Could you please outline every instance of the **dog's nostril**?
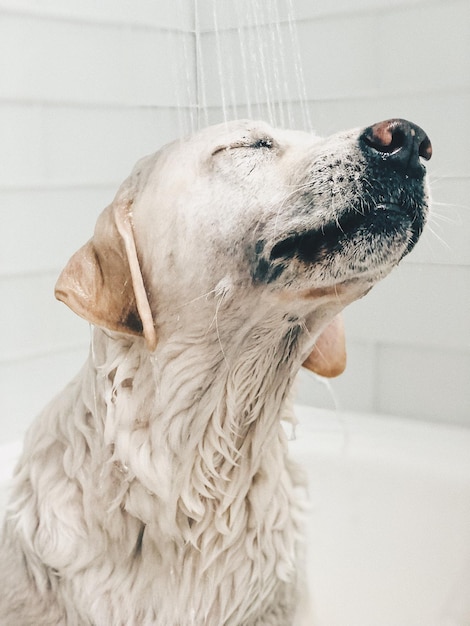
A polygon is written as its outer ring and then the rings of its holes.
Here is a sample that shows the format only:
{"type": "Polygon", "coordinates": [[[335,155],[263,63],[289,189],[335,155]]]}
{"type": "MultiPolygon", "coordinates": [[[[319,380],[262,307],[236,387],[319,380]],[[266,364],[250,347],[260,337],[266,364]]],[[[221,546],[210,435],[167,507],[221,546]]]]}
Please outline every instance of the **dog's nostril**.
{"type": "Polygon", "coordinates": [[[430,160],[432,155],[432,145],[430,140],[428,136],[426,134],[425,137],[421,142],[419,145],[419,156],[423,157],[426,160],[430,160]]]}
{"type": "Polygon", "coordinates": [[[362,132],[360,139],[367,147],[389,161],[395,168],[410,172],[421,170],[419,160],[420,156],[427,161],[432,157],[432,146],[430,140],[425,131],[415,124],[403,119],[390,119],[368,127],[362,132]]]}

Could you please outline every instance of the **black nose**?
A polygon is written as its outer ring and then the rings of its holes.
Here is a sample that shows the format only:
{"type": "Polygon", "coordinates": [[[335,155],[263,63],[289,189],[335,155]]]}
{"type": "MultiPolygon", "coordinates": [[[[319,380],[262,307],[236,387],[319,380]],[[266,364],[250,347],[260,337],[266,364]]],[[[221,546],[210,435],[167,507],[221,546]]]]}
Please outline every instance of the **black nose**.
{"type": "Polygon", "coordinates": [[[423,176],[424,169],[420,161],[420,157],[428,161],[432,155],[432,145],[425,131],[413,123],[403,119],[391,119],[377,123],[367,128],[361,133],[360,140],[375,154],[386,160],[395,169],[411,176],[423,176]]]}

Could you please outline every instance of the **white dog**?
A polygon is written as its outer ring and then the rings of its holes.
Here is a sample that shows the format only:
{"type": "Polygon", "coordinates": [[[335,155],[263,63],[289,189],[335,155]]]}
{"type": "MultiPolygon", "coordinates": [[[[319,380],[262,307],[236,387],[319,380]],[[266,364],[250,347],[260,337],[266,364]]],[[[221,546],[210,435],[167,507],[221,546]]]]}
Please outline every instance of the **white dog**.
{"type": "Polygon", "coordinates": [[[92,625],[97,626],[272,626],[313,625],[306,612],[300,563],[304,487],[301,474],[290,461],[281,419],[292,419],[287,400],[293,379],[302,363],[321,375],[334,376],[344,369],[345,359],[340,311],[386,275],[416,243],[425,222],[428,201],[422,158],[431,157],[431,142],[420,128],[403,120],[391,120],[322,140],[306,133],[275,130],[262,123],[243,121],[212,127],[141,160],[98,221],[93,238],[73,256],[58,280],[56,296],[95,327],[90,356],[82,371],[48,407],[30,429],[16,473],[0,551],[0,624],[8,626],[92,625]]]}

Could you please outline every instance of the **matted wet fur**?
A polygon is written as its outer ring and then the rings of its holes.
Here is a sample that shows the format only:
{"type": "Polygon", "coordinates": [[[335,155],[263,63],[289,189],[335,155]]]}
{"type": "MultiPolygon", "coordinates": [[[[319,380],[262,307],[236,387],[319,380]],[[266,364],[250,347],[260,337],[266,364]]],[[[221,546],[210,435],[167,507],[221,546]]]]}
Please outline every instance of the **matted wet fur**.
{"type": "Polygon", "coordinates": [[[322,375],[338,375],[346,366],[340,311],[386,275],[415,244],[424,224],[428,200],[421,157],[430,158],[430,143],[420,128],[401,120],[390,120],[361,131],[355,130],[322,139],[306,133],[276,130],[263,123],[244,121],[209,128],[140,161],[99,219],[92,239],[72,257],[57,283],[56,296],[94,325],[90,356],[80,373],[46,408],[30,428],[16,472],[0,550],[0,625],[5,626],[192,626],[312,626],[301,560],[305,487],[301,471],[288,459],[288,447],[281,420],[294,420],[288,399],[294,377],[302,364],[322,375]]]}

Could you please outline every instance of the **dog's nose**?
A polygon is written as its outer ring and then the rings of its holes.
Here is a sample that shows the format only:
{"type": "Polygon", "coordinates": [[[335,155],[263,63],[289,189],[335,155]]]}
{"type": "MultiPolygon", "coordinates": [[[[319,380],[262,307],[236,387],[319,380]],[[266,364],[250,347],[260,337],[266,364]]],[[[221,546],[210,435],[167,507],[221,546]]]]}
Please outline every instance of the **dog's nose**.
{"type": "Polygon", "coordinates": [[[420,157],[428,161],[432,155],[432,147],[431,142],[425,131],[415,124],[403,119],[391,119],[378,123],[366,128],[361,134],[360,139],[374,154],[378,154],[396,170],[412,176],[422,175],[424,170],[420,162],[420,157]]]}

